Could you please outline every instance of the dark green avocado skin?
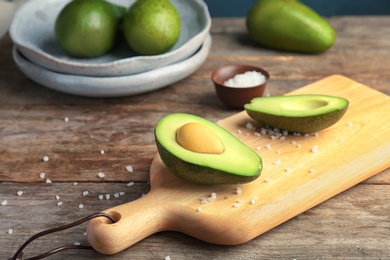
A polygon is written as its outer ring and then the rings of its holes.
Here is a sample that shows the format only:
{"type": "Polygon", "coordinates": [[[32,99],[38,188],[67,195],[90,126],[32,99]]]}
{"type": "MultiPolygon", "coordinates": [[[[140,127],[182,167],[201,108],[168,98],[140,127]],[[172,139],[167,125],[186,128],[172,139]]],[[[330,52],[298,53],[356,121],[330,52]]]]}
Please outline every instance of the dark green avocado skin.
{"type": "Polygon", "coordinates": [[[268,47],[281,50],[308,53],[319,53],[324,52],[334,45],[336,34],[334,28],[323,18],[320,15],[298,0],[259,0],[251,9],[247,15],[246,24],[249,35],[257,42],[262,45],[268,47]]]}
{"type": "Polygon", "coordinates": [[[280,116],[276,117],[270,114],[247,110],[248,115],[255,120],[262,124],[274,127],[291,132],[302,133],[309,133],[318,132],[331,126],[337,122],[346,112],[347,108],[331,112],[324,115],[320,115],[308,117],[306,116],[296,117],[280,116]],[[296,122],[299,121],[299,123],[296,122]]]}

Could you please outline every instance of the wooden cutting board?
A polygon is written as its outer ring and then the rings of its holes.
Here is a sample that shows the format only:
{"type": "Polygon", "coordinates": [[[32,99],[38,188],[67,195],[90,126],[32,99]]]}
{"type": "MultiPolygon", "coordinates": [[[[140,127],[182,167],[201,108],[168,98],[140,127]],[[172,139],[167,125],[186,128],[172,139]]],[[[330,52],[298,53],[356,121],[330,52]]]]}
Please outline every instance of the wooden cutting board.
{"type": "Polygon", "coordinates": [[[157,232],[168,230],[178,231],[211,243],[226,245],[233,245],[244,243],[366,179],[390,167],[390,97],[343,76],[334,75],[294,91],[288,94],[299,94],[316,93],[340,96],[346,98],[350,101],[349,109],[341,120],[329,128],[322,131],[316,136],[286,136],[284,140],[278,139],[273,140],[270,135],[257,135],[261,130],[259,125],[248,117],[245,111],[218,122],[249,146],[258,151],[264,162],[264,168],[260,177],[251,183],[239,185],[198,185],[185,182],[172,175],[164,165],[157,154],[153,160],[150,171],[151,191],[142,198],[105,211],[113,216],[117,221],[114,225],[102,217],[89,222],[87,230],[88,240],[97,251],[106,254],[114,254],[157,232]],[[318,152],[311,152],[314,146],[318,147],[318,152]],[[248,128],[248,123],[254,126],[255,130],[248,128]]]}

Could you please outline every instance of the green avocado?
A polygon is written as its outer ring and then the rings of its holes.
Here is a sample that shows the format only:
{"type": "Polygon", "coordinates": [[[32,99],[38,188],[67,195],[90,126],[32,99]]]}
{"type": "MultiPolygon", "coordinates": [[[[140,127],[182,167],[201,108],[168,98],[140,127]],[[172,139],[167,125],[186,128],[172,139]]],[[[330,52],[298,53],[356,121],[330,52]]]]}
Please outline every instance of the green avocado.
{"type": "Polygon", "coordinates": [[[217,124],[197,116],[183,113],[174,113],[166,116],[159,121],[155,128],[155,138],[159,154],[162,160],[169,170],[175,175],[187,181],[202,184],[231,184],[246,183],[254,180],[259,177],[262,170],[262,159],[256,152],[239,140],[229,132],[217,124]]]}
{"type": "Polygon", "coordinates": [[[328,50],[334,43],[336,35],[333,27],[316,12],[298,0],[259,0],[250,10],[247,15],[246,24],[249,35],[257,42],[268,47],[283,50],[307,53],[319,53],[328,50]]]}
{"type": "Polygon", "coordinates": [[[250,103],[244,105],[245,110],[250,117],[262,124],[277,128],[291,132],[306,133],[318,132],[336,123],[345,113],[349,104],[348,100],[340,97],[317,94],[303,94],[301,95],[282,96],[260,97],[252,99],[250,103]]]}

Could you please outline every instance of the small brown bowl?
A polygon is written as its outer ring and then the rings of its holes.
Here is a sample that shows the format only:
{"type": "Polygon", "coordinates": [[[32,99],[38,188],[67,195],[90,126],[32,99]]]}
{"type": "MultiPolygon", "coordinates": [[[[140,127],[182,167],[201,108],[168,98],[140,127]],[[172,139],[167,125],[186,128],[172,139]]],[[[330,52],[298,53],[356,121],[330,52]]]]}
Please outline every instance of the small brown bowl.
{"type": "Polygon", "coordinates": [[[269,79],[269,73],[265,70],[261,68],[254,66],[237,64],[239,65],[228,65],[217,69],[212,72],[211,77],[214,84],[217,95],[222,102],[223,103],[228,106],[236,108],[243,108],[244,104],[249,103],[253,98],[263,96],[267,83],[269,79]],[[248,71],[256,71],[262,73],[266,79],[264,83],[260,85],[247,87],[233,87],[225,86],[224,83],[238,74],[242,74],[248,71]]]}

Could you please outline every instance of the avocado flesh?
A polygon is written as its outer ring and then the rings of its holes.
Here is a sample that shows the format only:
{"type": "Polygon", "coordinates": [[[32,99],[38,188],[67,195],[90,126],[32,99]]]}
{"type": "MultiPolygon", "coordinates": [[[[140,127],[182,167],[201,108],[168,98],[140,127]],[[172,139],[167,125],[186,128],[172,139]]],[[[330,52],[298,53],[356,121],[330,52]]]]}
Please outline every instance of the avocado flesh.
{"type": "Polygon", "coordinates": [[[319,53],[328,50],[334,43],[336,35],[332,26],[318,14],[313,10],[304,4],[297,0],[259,0],[251,9],[247,15],[246,24],[249,35],[257,42],[265,46],[281,50],[294,51],[306,53],[319,53]]]}
{"type": "Polygon", "coordinates": [[[159,121],[155,129],[155,135],[158,151],[162,160],[169,170],[175,175],[187,181],[202,184],[233,184],[244,183],[252,181],[259,177],[262,169],[262,161],[260,156],[253,150],[247,146],[226,130],[220,126],[203,118],[188,114],[182,113],[174,113],[166,116],[159,121]],[[178,144],[176,140],[176,131],[182,126],[190,122],[195,122],[203,124],[209,128],[217,135],[224,146],[224,151],[218,154],[200,153],[191,151],[178,144]]]}
{"type": "Polygon", "coordinates": [[[345,113],[349,104],[348,100],[340,97],[316,94],[302,94],[304,95],[281,96],[262,97],[254,98],[250,103],[243,105],[248,115],[255,120],[263,124],[292,132],[307,133],[318,132],[336,123],[345,113]]]}

